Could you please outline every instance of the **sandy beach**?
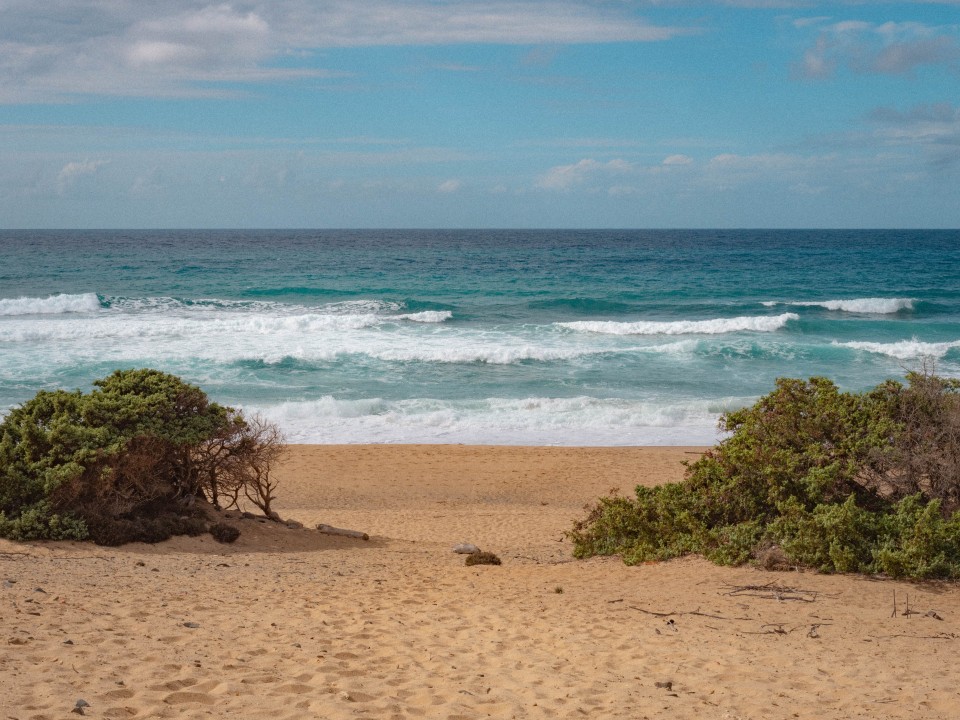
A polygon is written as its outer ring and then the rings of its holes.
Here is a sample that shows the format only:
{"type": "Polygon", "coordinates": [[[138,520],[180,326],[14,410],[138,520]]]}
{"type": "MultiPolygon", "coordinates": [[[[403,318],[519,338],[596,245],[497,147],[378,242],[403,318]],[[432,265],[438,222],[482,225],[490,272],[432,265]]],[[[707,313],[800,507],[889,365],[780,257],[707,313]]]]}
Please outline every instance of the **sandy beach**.
{"type": "Polygon", "coordinates": [[[956,718],[960,704],[960,587],[947,584],[913,584],[859,577],[718,567],[697,558],[627,568],[617,557],[575,561],[564,533],[599,494],[680,479],[699,448],[575,448],[384,445],[292,446],[280,470],[277,511],[311,529],[319,522],[369,532],[368,542],[248,519],[235,521],[243,533],[235,545],[219,545],[209,536],[107,549],[84,543],[0,544],[0,719],[67,719],[82,698],[82,715],[101,718],[632,718],[956,718]],[[502,566],[469,567],[450,548],[464,541],[500,555],[502,566]]]}

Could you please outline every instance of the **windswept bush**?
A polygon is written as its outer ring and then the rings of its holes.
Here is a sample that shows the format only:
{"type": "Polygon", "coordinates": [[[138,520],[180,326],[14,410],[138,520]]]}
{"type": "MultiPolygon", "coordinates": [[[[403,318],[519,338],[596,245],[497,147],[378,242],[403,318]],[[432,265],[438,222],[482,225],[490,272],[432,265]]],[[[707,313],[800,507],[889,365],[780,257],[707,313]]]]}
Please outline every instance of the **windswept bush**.
{"type": "Polygon", "coordinates": [[[225,544],[229,544],[235,542],[240,536],[240,530],[234,526],[226,523],[219,522],[214,524],[210,528],[210,533],[216,541],[225,544]]]}
{"type": "Polygon", "coordinates": [[[843,393],[828,379],[778,379],[776,389],[751,407],[724,415],[720,427],[731,434],[688,468],[685,481],[652,488],[637,486],[635,498],[603,497],[570,532],[576,557],[618,554],[629,564],[698,553],[720,564],[740,564],[775,552],[787,563],[814,567],[827,572],[863,572],[913,578],[960,578],[960,384],[926,372],[908,374],[908,387],[889,380],[865,394],[843,393]]]}
{"type": "Polygon", "coordinates": [[[169,374],[147,369],[118,371],[95,383],[93,392],[41,391],[33,399],[10,411],[0,424],[0,536],[15,539],[90,539],[106,545],[134,541],[157,542],[176,534],[195,534],[206,525],[191,508],[196,498],[204,498],[216,504],[224,496],[235,505],[241,491],[261,500],[258,506],[268,512],[275,481],[268,475],[282,448],[282,437],[275,427],[258,418],[248,421],[237,411],[211,402],[203,391],[169,374]]]}

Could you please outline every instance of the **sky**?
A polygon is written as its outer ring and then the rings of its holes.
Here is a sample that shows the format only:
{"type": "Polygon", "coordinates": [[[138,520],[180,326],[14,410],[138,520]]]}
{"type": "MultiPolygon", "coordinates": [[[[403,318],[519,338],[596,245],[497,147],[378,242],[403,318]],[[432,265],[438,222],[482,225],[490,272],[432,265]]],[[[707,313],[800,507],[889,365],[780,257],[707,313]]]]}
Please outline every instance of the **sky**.
{"type": "Polygon", "coordinates": [[[960,227],[960,0],[885,2],[606,0],[283,0],[216,2],[202,0],[0,0],[0,228],[513,228],[960,227]]]}

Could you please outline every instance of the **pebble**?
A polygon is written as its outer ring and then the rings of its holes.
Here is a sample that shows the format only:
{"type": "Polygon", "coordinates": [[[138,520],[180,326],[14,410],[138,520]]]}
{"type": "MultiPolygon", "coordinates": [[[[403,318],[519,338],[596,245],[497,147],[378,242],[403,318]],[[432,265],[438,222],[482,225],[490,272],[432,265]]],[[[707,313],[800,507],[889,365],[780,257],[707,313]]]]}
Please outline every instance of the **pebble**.
{"type": "Polygon", "coordinates": [[[469,543],[458,543],[460,544],[454,545],[452,549],[454,553],[463,554],[471,554],[480,552],[480,549],[476,545],[469,543]]]}
{"type": "Polygon", "coordinates": [[[198,628],[200,627],[199,623],[193,622],[187,622],[183,623],[183,625],[188,628],[198,628]]]}
{"type": "Polygon", "coordinates": [[[64,646],[65,645],[73,645],[74,643],[75,642],[71,640],[73,639],[67,639],[63,641],[64,646]]]}

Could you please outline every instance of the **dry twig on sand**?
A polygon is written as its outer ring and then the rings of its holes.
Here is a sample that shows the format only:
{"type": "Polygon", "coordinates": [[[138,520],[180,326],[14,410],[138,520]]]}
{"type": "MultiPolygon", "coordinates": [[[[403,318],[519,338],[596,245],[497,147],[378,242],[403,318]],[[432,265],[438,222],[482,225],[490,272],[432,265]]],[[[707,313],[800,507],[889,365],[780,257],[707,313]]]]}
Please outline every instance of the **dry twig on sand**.
{"type": "Polygon", "coordinates": [[[724,594],[735,597],[741,597],[746,596],[783,601],[815,602],[821,593],[816,591],[779,585],[775,581],[764,585],[752,585],[734,586],[724,594]]]}
{"type": "MultiPolygon", "coordinates": [[[[753,620],[753,618],[737,617],[730,618],[701,612],[699,610],[691,611],[680,611],[660,612],[652,611],[631,605],[628,605],[627,607],[655,617],[666,617],[687,615],[705,617],[724,621],[733,620],[753,620]]],[[[619,602],[617,601],[608,601],[611,602],[619,602]]]]}

